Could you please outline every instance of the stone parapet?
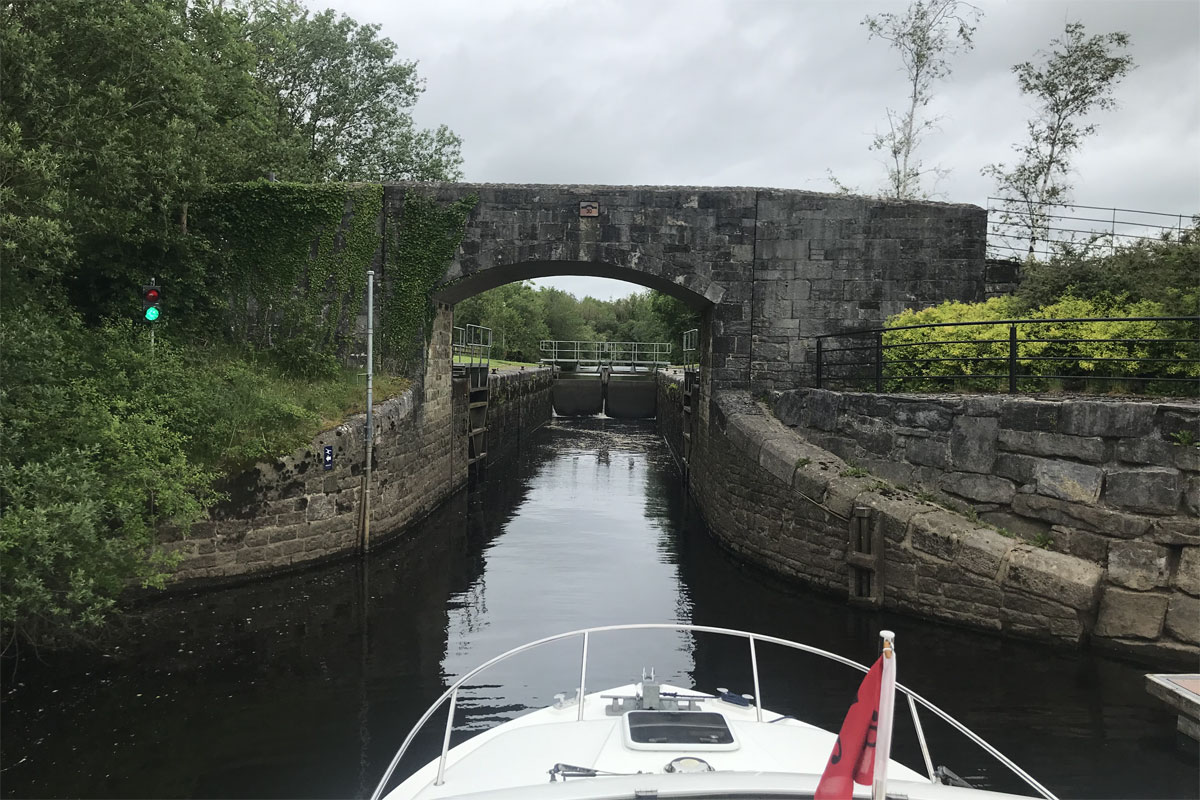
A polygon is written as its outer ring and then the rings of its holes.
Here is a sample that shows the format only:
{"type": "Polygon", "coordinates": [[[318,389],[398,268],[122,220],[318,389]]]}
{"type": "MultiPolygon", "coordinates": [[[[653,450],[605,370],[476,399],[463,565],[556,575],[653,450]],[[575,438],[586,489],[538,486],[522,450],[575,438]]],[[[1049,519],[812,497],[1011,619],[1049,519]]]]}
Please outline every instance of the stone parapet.
{"type": "Polygon", "coordinates": [[[965,513],[1032,545],[1090,562],[1102,575],[1100,601],[1091,641],[1100,646],[1148,657],[1195,657],[1200,615],[1200,445],[1200,403],[1182,401],[1171,402],[946,395],[883,395],[804,389],[774,394],[771,406],[776,417],[808,440],[831,451],[853,465],[965,513]]]}

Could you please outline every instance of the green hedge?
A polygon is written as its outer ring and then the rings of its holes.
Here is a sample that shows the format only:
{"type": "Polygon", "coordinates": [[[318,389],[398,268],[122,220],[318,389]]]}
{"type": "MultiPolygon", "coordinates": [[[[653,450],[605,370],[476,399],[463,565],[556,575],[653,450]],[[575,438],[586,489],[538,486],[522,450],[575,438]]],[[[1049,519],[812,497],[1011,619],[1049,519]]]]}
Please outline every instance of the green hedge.
{"type": "MultiPolygon", "coordinates": [[[[1171,322],[1113,322],[1089,321],[1017,325],[1019,388],[1024,391],[1106,391],[1196,395],[1200,380],[1200,363],[1186,363],[1180,359],[1200,359],[1198,323],[1191,321],[1171,322]],[[1171,382],[1155,378],[1197,378],[1198,382],[1171,382]],[[1191,339],[1189,343],[1168,343],[1166,339],[1191,339]]],[[[1010,325],[998,324],[891,330],[884,334],[884,347],[905,345],[885,350],[885,381],[889,391],[925,391],[948,390],[990,391],[1007,388],[1007,380],[977,377],[988,374],[1008,374],[1010,325]],[[935,376],[958,376],[958,380],[935,379],[935,376]],[[939,359],[988,359],[973,362],[939,359]]],[[[1067,297],[1041,308],[1026,310],[1017,298],[1001,296],[976,305],[951,301],[919,311],[907,310],[888,319],[886,327],[1013,319],[1045,319],[1136,317],[1160,317],[1168,315],[1160,303],[1146,300],[1128,303],[1067,297]]]]}

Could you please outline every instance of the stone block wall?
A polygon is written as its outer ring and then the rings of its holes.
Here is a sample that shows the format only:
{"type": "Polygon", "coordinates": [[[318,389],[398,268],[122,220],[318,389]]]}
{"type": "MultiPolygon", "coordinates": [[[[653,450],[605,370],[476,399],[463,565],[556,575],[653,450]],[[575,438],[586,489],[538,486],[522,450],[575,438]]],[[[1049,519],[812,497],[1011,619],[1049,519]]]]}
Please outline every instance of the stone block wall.
{"type": "MultiPolygon", "coordinates": [[[[164,533],[165,547],[184,556],[172,579],[177,584],[213,582],[292,567],[352,552],[359,546],[363,467],[365,463],[365,415],[357,415],[336,428],[319,434],[312,442],[272,464],[260,464],[224,483],[230,499],[214,510],[208,520],[194,525],[186,539],[173,532],[164,533]],[[324,447],[333,446],[333,469],[323,469],[324,447]]],[[[376,405],[373,420],[376,436],[372,467],[371,540],[373,546],[400,534],[406,526],[425,516],[465,484],[468,476],[467,447],[467,379],[450,380],[449,327],[438,323],[431,344],[425,381],[398,396],[376,405]]],[[[515,443],[550,418],[550,376],[546,369],[529,373],[511,372],[490,376],[491,395],[500,400],[494,411],[489,407],[489,427],[495,423],[499,450],[515,443]]]]}
{"type": "MultiPolygon", "coordinates": [[[[1011,636],[1078,645],[1090,641],[1108,645],[1134,643],[1127,651],[1158,663],[1194,663],[1200,648],[1174,632],[1165,620],[1174,597],[1177,615],[1189,613],[1182,606],[1193,599],[1196,561],[1181,559],[1168,578],[1179,592],[1162,587],[1141,591],[1113,584],[1109,568],[1077,555],[1041,548],[1017,537],[1005,535],[979,519],[940,506],[923,493],[862,474],[841,457],[808,438],[809,429],[787,427],[744,392],[718,391],[697,429],[690,470],[690,490],[715,536],[746,560],[806,584],[850,597],[849,534],[852,515],[865,514],[882,541],[883,555],[879,573],[881,607],[1011,636]],[[1108,625],[1143,624],[1145,639],[1111,635],[1108,625]],[[1149,623],[1131,621],[1142,617],[1137,601],[1152,606],[1149,623]]],[[[680,379],[660,374],[659,426],[670,442],[680,427],[681,405],[665,384],[680,379]]]]}
{"type": "Polygon", "coordinates": [[[656,377],[656,428],[667,444],[678,466],[682,469],[685,450],[683,434],[685,425],[682,403],[682,392],[684,377],[683,372],[678,370],[660,370],[656,377]]]}
{"type": "MultiPolygon", "coordinates": [[[[193,526],[188,537],[169,542],[167,548],[184,556],[174,575],[174,583],[219,580],[288,567],[353,551],[358,545],[363,472],[365,415],[356,416],[336,428],[319,434],[310,444],[273,463],[261,463],[245,473],[229,478],[222,488],[231,498],[212,511],[210,519],[193,526]],[[323,469],[324,447],[333,446],[333,469],[323,469]]],[[[377,437],[373,455],[372,542],[378,542],[408,523],[421,518],[467,481],[465,454],[450,435],[451,399],[449,391],[440,405],[426,406],[412,389],[375,407],[374,419],[377,437]]],[[[465,381],[454,392],[465,397],[465,381]]]]}
{"type": "Polygon", "coordinates": [[[553,415],[552,389],[554,373],[548,368],[503,369],[489,377],[489,396],[487,444],[488,464],[520,447],[522,441],[542,427],[553,415]]]}
{"type": "Polygon", "coordinates": [[[1200,447],[1188,443],[1200,440],[1200,403],[943,395],[881,395],[813,390],[781,392],[772,399],[775,415],[813,443],[894,484],[914,487],[995,527],[1054,551],[1083,558],[1104,570],[1104,590],[1092,639],[1099,645],[1133,653],[1181,650],[1195,654],[1200,643],[1200,447]]]}
{"type": "MultiPolygon", "coordinates": [[[[879,326],[886,318],[908,308],[920,308],[946,300],[977,301],[985,294],[983,258],[986,242],[986,211],[971,205],[890,202],[874,198],[818,194],[779,190],[762,190],[757,194],[753,297],[749,313],[751,333],[749,383],[753,391],[792,388],[812,381],[811,350],[815,335],[879,326]]],[[[718,385],[745,387],[744,377],[740,383],[718,385]]]]}

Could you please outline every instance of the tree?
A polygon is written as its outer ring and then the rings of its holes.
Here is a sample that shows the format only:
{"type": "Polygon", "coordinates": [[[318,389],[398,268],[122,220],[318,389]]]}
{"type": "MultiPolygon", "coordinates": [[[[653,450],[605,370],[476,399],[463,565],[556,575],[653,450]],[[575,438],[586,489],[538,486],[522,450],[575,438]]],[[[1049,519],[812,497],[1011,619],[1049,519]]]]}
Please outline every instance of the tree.
{"type": "Polygon", "coordinates": [[[875,136],[870,149],[884,152],[887,157],[887,183],[883,191],[883,196],[901,200],[928,198],[921,185],[921,177],[931,172],[940,177],[945,171],[937,167],[927,168],[915,154],[925,134],[936,125],[938,117],[922,118],[922,109],[932,100],[932,83],[950,74],[948,57],[973,48],[974,24],[982,14],[980,10],[959,0],[914,0],[903,15],[887,13],[866,17],[863,21],[871,38],[878,37],[888,42],[900,55],[908,83],[907,107],[902,111],[886,108],[888,130],[875,136]]]}
{"type": "Polygon", "coordinates": [[[363,25],[330,9],[313,15],[297,0],[252,0],[248,8],[252,20],[248,29],[259,54],[258,74],[275,103],[275,125],[279,136],[304,148],[304,163],[280,165],[284,177],[294,180],[337,180],[382,182],[390,180],[453,180],[461,177],[461,140],[444,125],[432,131],[417,129],[410,113],[425,85],[417,76],[416,62],[397,60],[393,41],[377,37],[379,25],[363,25]]]}
{"type": "Polygon", "coordinates": [[[5,178],[4,212],[20,218],[22,205],[57,227],[55,256],[48,262],[43,252],[49,227],[23,225],[20,237],[7,248],[8,263],[20,264],[24,277],[52,277],[71,287],[80,309],[93,321],[131,302],[148,275],[163,276],[178,265],[178,251],[184,246],[180,223],[185,203],[213,179],[230,179],[247,170],[237,164],[251,139],[270,140],[261,125],[264,96],[253,77],[254,53],[241,37],[244,17],[213,2],[151,3],[128,1],[61,0],[51,3],[9,3],[0,7],[0,86],[0,115],[6,122],[4,149],[14,159],[5,178]],[[28,193],[40,182],[46,188],[39,198],[28,193]]]}
{"type": "Polygon", "coordinates": [[[480,325],[492,329],[492,358],[536,362],[540,357],[540,341],[551,338],[540,293],[527,282],[521,281],[500,286],[459,302],[454,308],[455,326],[480,325]]]}
{"type": "Polygon", "coordinates": [[[538,289],[544,311],[546,325],[549,329],[549,338],[562,341],[594,341],[596,337],[595,331],[586,323],[580,310],[579,301],[571,294],[557,288],[544,286],[538,289]]]}
{"type": "Polygon", "coordinates": [[[1062,35],[1053,40],[1050,53],[1041,53],[1041,63],[1024,62],[1013,67],[1022,94],[1032,95],[1038,104],[1036,116],[1027,123],[1028,141],[1013,146],[1020,158],[1012,167],[996,162],[981,171],[995,179],[998,194],[1004,198],[1000,224],[1020,229],[1028,240],[1028,257],[1033,258],[1037,243],[1048,241],[1051,206],[1069,203],[1069,175],[1072,158],[1087,137],[1095,133],[1097,125],[1082,122],[1092,110],[1110,110],[1118,105],[1112,93],[1116,85],[1134,66],[1131,56],[1120,52],[1129,45],[1129,34],[1118,32],[1086,37],[1083,23],[1073,22],[1066,25],[1062,35]]]}
{"type": "Polygon", "coordinates": [[[658,319],[667,341],[672,344],[672,363],[682,363],[682,343],[684,331],[699,327],[700,314],[675,297],[658,291],[652,291],[650,298],[650,309],[658,319]]]}

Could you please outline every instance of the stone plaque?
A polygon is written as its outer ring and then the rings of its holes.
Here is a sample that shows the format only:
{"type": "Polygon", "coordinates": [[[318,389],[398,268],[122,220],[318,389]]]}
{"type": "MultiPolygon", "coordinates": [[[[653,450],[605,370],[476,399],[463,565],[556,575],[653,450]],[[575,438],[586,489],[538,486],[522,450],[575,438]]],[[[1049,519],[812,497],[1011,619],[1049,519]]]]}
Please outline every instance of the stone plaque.
{"type": "Polygon", "coordinates": [[[579,217],[598,217],[600,208],[598,201],[581,201],[579,204],[579,217]]]}

